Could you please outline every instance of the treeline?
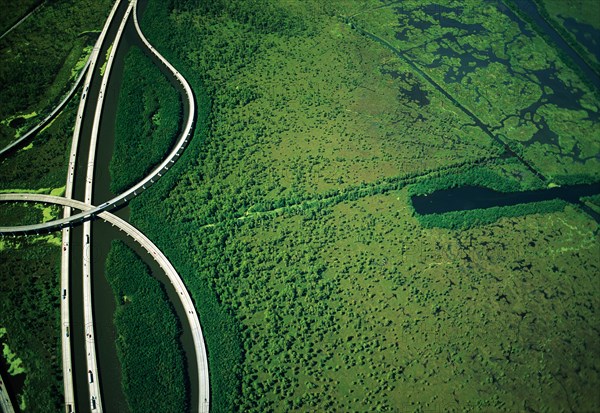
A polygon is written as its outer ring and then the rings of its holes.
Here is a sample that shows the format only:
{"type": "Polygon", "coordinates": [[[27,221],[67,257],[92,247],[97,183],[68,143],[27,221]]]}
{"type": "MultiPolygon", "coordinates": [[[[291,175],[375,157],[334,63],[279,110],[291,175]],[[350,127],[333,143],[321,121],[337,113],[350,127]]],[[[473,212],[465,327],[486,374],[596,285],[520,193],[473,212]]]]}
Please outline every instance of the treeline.
{"type": "Polygon", "coordinates": [[[114,321],[117,333],[117,352],[122,368],[122,386],[131,412],[159,411],[164,412],[182,412],[188,410],[184,357],[181,345],[178,339],[181,333],[181,328],[166,294],[158,281],[152,277],[149,269],[137,254],[121,241],[113,241],[105,266],[105,275],[115,294],[116,306],[114,321]]]}
{"type": "Polygon", "coordinates": [[[22,0],[17,2],[7,2],[3,3],[3,13],[0,14],[0,35],[6,32],[6,31],[33,10],[43,1],[41,0],[22,0]]]}
{"type": "Polygon", "coordinates": [[[291,36],[296,35],[307,29],[305,22],[301,19],[295,19],[290,13],[290,11],[271,1],[257,0],[243,0],[233,2],[229,0],[171,0],[169,7],[170,10],[181,11],[193,11],[205,15],[216,17],[224,15],[234,21],[252,26],[258,33],[276,33],[280,35],[287,35],[291,36]]]}
{"type": "MultiPolygon", "coordinates": [[[[431,170],[417,171],[393,177],[380,179],[372,183],[363,183],[357,186],[335,189],[316,194],[298,194],[272,200],[259,200],[248,209],[247,213],[266,212],[280,210],[287,213],[293,208],[307,209],[312,208],[319,209],[346,201],[354,201],[364,197],[387,193],[391,191],[398,190],[408,185],[418,188],[423,188],[438,180],[447,181],[448,177],[459,177],[463,174],[470,175],[472,170],[478,170],[487,171],[497,179],[501,178],[485,168],[476,166],[484,164],[494,159],[481,159],[474,163],[470,161],[461,162],[431,170]]],[[[439,184],[442,188],[444,184],[439,184]]],[[[454,181],[450,178],[450,182],[454,181]]]]}
{"type": "Polygon", "coordinates": [[[454,211],[440,214],[429,214],[423,215],[414,213],[419,221],[424,227],[429,228],[437,227],[455,230],[465,230],[470,228],[495,222],[501,218],[506,217],[515,217],[533,214],[547,213],[559,211],[563,210],[569,203],[565,201],[557,199],[553,200],[501,207],[493,207],[489,208],[458,211],[454,211]]]}
{"type": "Polygon", "coordinates": [[[119,96],[116,120],[114,149],[109,168],[111,176],[110,188],[113,193],[121,193],[146,176],[166,155],[178,135],[182,116],[182,107],[181,96],[156,65],[137,47],[132,47],[125,58],[125,73],[119,96]]]}
{"type": "Polygon", "coordinates": [[[557,175],[553,177],[553,182],[562,185],[570,185],[589,184],[593,184],[598,182],[600,178],[600,171],[598,171],[599,175],[594,176],[586,174],[557,175]]]}
{"type": "Polygon", "coordinates": [[[59,412],[64,410],[62,381],[60,323],[60,289],[59,285],[60,263],[60,247],[42,238],[32,237],[18,237],[13,240],[4,239],[0,252],[0,326],[6,328],[7,333],[4,339],[11,349],[23,362],[26,378],[21,396],[27,412],[59,412]]]}
{"type": "Polygon", "coordinates": [[[430,194],[438,190],[447,189],[463,186],[478,186],[492,189],[501,192],[514,192],[522,189],[518,181],[501,176],[490,170],[484,167],[475,167],[456,174],[452,173],[421,181],[409,187],[409,195],[414,196],[430,194]]]}

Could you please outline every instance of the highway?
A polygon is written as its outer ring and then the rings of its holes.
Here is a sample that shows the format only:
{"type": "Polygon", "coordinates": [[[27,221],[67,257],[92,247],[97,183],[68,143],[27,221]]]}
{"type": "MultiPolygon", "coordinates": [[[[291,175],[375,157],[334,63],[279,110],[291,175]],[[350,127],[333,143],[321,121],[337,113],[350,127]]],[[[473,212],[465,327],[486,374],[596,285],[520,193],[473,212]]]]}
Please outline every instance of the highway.
{"type": "Polygon", "coordinates": [[[0,410],[4,413],[15,413],[15,411],[4,383],[4,381],[1,375],[0,376],[0,410]]]}
{"type": "MultiPolygon", "coordinates": [[[[71,347],[70,314],[70,293],[69,289],[70,269],[70,228],[66,227],[62,231],[61,274],[61,324],[62,332],[61,336],[62,348],[63,378],[65,409],[66,413],[75,412],[75,401],[71,347]]],[[[65,188],[65,198],[72,198],[73,192],[75,167],[80,137],[82,119],[87,99],[87,92],[90,86],[101,48],[107,33],[121,0],[117,0],[110,13],[96,42],[87,64],[87,72],[82,70],[81,77],[84,73],[88,73],[84,83],[84,92],[81,97],[74,128],[65,188]]],[[[71,207],[64,207],[63,218],[69,218],[71,214],[71,207]]]]}
{"type": "MultiPolygon", "coordinates": [[[[178,273],[161,250],[140,231],[132,225],[120,218],[108,212],[102,212],[97,216],[117,227],[141,245],[155,260],[165,272],[176,291],[184,308],[191,331],[196,356],[199,379],[199,405],[197,411],[201,413],[208,413],[210,404],[210,393],[208,363],[207,354],[199,319],[190,295],[178,273]]],[[[95,207],[77,200],[48,195],[38,194],[16,193],[18,194],[0,194],[0,202],[16,201],[21,202],[38,202],[62,205],[87,212],[95,207]]]]}
{"type": "MultiPolygon", "coordinates": [[[[99,413],[103,411],[100,388],[100,376],[97,364],[92,298],[92,267],[91,263],[92,257],[92,240],[91,221],[86,221],[83,225],[83,298],[84,314],[86,357],[89,378],[88,383],[91,408],[99,413]]],[[[100,121],[108,82],[115,57],[125,25],[133,8],[133,3],[130,3],[122,19],[113,43],[104,72],[94,113],[87,163],[87,169],[85,183],[85,192],[84,199],[87,204],[92,204],[95,161],[100,121]]]]}
{"type": "Polygon", "coordinates": [[[40,122],[16,140],[0,150],[0,158],[5,154],[17,149],[20,145],[25,143],[30,138],[44,128],[57,114],[61,112],[74,95],[79,87],[82,80],[90,65],[91,55],[85,66],[81,71],[72,87],[67,94],[55,108],[40,122]]]}
{"type": "MultiPolygon", "coordinates": [[[[180,277],[161,251],[137,229],[119,218],[105,211],[125,203],[151,185],[166,172],[180,155],[191,136],[195,119],[195,102],[192,90],[181,74],[153,48],[141,31],[137,17],[137,0],[130,3],[119,27],[104,74],[94,112],[85,183],[85,202],[72,200],[78,148],[88,89],[93,78],[99,55],[106,33],[121,0],[117,0],[87,63],[88,67],[81,73],[78,84],[87,72],[76,120],[67,174],[67,180],[64,198],[40,195],[22,194],[15,195],[15,200],[30,200],[37,199],[65,206],[62,220],[34,226],[0,228],[2,234],[22,234],[63,229],[61,276],[61,327],[65,397],[65,412],[75,411],[75,404],[71,348],[69,275],[70,235],[69,225],[84,222],[83,237],[83,284],[85,337],[87,372],[85,379],[89,387],[90,407],[78,406],[78,410],[85,409],[101,412],[100,376],[96,360],[92,306],[91,269],[91,218],[98,215],[132,236],[155,259],[166,274],[175,289],[187,316],[196,355],[198,376],[198,408],[192,411],[209,412],[210,392],[207,355],[199,320],[192,301],[180,277]],[[99,124],[110,71],[123,29],[133,9],[135,30],[144,45],[172,74],[179,82],[185,94],[188,114],[183,131],[174,147],[162,163],[136,185],[118,196],[100,206],[92,206],[94,167],[99,124]],[[72,215],[71,208],[80,209],[81,213],[72,215]]],[[[8,201],[12,195],[5,194],[1,198],[8,201]]]]}
{"type": "Polygon", "coordinates": [[[185,148],[192,135],[196,114],[195,99],[191,88],[183,76],[161,55],[154,48],[147,40],[140,29],[137,17],[137,2],[134,0],[134,22],[136,30],[141,40],[151,53],[155,55],[164,66],[168,68],[183,88],[186,98],[184,102],[188,110],[188,116],[182,133],[171,151],[161,164],[135,185],[121,194],[106,202],[89,210],[69,217],[32,225],[9,227],[0,227],[0,234],[14,235],[27,234],[39,234],[62,229],[67,226],[85,222],[104,211],[109,211],[127,203],[132,198],[145,190],[170,169],[171,165],[177,160],[185,148]]]}

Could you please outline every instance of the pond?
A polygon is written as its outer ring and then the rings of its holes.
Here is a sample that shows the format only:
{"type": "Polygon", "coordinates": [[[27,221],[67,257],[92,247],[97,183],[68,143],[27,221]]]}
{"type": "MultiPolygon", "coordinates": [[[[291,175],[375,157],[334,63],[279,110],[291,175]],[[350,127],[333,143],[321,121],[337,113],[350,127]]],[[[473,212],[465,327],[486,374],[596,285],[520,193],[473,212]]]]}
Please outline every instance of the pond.
{"type": "Polygon", "coordinates": [[[561,199],[573,203],[580,203],[579,199],[582,197],[600,194],[600,183],[586,185],[575,185],[530,191],[502,193],[488,188],[468,186],[439,190],[429,195],[412,197],[412,202],[416,212],[422,215],[455,211],[507,206],[556,199],[561,199]]]}

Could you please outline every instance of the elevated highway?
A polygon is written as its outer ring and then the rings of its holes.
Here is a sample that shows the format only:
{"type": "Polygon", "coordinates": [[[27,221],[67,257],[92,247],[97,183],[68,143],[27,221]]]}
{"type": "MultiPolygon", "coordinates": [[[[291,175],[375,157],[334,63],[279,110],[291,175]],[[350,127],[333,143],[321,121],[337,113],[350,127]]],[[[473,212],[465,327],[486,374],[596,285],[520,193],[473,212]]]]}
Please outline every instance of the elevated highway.
{"type": "MultiPolygon", "coordinates": [[[[125,204],[132,198],[145,190],[170,169],[171,165],[179,158],[192,136],[196,114],[195,99],[191,88],[186,80],[148,41],[143,34],[139,25],[137,17],[137,1],[134,1],[134,24],[141,41],[150,52],[168,69],[181,85],[186,96],[184,101],[188,114],[182,133],[171,151],[163,161],[148,175],[135,185],[114,198],[83,212],[60,219],[32,225],[9,227],[0,227],[0,234],[13,235],[38,234],[55,231],[90,220],[101,212],[113,210],[125,204]]],[[[75,167],[70,161],[69,169],[75,167]]]]}
{"type": "Polygon", "coordinates": [[[15,411],[11,401],[7,390],[2,377],[0,374],[0,410],[4,413],[15,413],[15,411]]]}
{"type": "MultiPolygon", "coordinates": [[[[148,252],[165,272],[176,292],[184,308],[191,331],[196,356],[199,379],[199,406],[193,410],[202,413],[208,413],[210,404],[210,391],[207,353],[199,320],[191,297],[178,273],[167,258],[154,243],[135,227],[117,216],[105,211],[98,214],[98,217],[112,224],[132,238],[148,252]]],[[[16,194],[0,194],[0,202],[40,202],[65,206],[87,212],[93,209],[93,206],[80,201],[50,195],[20,193],[16,194]]]]}
{"type": "MultiPolygon", "coordinates": [[[[107,211],[120,206],[150,186],[165,173],[181,154],[191,137],[196,116],[195,100],[190,86],[180,73],[153,48],[141,31],[137,17],[137,0],[131,2],[121,22],[104,75],[93,117],[92,134],[88,157],[84,202],[72,200],[78,147],[88,92],[107,31],[121,0],[117,0],[90,56],[86,69],[81,73],[78,83],[87,74],[76,119],[67,175],[67,181],[64,198],[30,194],[2,195],[2,201],[14,200],[55,203],[65,206],[62,219],[32,226],[0,228],[0,234],[35,234],[63,229],[61,277],[61,326],[63,349],[63,365],[65,396],[65,409],[67,413],[75,411],[75,403],[71,355],[70,320],[69,308],[70,302],[69,280],[70,226],[84,221],[83,244],[84,321],[87,370],[89,374],[89,392],[92,411],[103,411],[100,396],[100,376],[96,362],[93,319],[91,303],[91,263],[90,258],[91,218],[97,216],[111,223],[131,236],[156,260],[167,276],[175,289],[185,311],[189,323],[196,355],[199,388],[198,407],[194,406],[193,411],[209,412],[210,393],[207,356],[199,320],[190,296],[176,271],[159,249],[134,227],[107,211]],[[132,10],[135,29],[141,42],[172,75],[180,84],[186,96],[184,103],[187,114],[182,134],[165,160],[146,177],[130,189],[99,206],[92,206],[92,196],[95,154],[99,120],[102,114],[102,105],[112,63],[124,26],[132,10]],[[76,214],[72,214],[71,208],[81,210],[76,214]]],[[[61,104],[66,104],[67,98],[61,104]]]]}
{"type": "MultiPolygon", "coordinates": [[[[83,266],[82,270],[83,276],[83,302],[85,334],[86,360],[88,371],[88,385],[91,408],[99,413],[103,412],[100,381],[100,374],[97,361],[92,298],[92,250],[91,246],[92,240],[91,221],[85,221],[83,227],[83,239],[82,246],[83,266]]],[[[95,162],[100,124],[108,81],[110,77],[115,55],[118,49],[125,25],[133,9],[134,2],[131,1],[121,21],[114,40],[102,78],[99,94],[94,112],[87,164],[85,184],[85,203],[92,204],[95,162]]]]}
{"type": "MultiPolygon", "coordinates": [[[[71,344],[71,318],[70,313],[71,295],[69,290],[70,270],[70,227],[65,227],[62,231],[61,274],[61,332],[64,394],[65,408],[66,413],[75,412],[75,397],[73,377],[73,366],[71,344]]],[[[116,12],[122,0],[117,0],[112,8],[88,60],[87,66],[80,76],[87,73],[84,84],[84,92],[81,96],[74,128],[65,187],[65,198],[71,199],[73,194],[75,168],[82,124],[82,120],[88,96],[88,92],[98,60],[99,54],[116,12]]],[[[65,207],[63,211],[63,217],[67,219],[71,216],[71,207],[65,207]]]]}

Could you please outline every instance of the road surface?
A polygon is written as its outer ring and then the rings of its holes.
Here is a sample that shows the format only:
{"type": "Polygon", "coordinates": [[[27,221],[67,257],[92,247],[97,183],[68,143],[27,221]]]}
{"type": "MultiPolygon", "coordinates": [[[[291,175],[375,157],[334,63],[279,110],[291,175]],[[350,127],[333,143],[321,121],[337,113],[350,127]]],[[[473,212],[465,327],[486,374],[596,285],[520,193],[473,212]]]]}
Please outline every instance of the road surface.
{"type": "Polygon", "coordinates": [[[4,381],[1,375],[0,376],[0,410],[4,413],[15,413],[15,411],[4,383],[4,381]]]}
{"type": "MultiPolygon", "coordinates": [[[[161,55],[154,48],[147,40],[140,29],[137,17],[137,12],[134,12],[134,21],[137,33],[148,50],[157,57],[162,64],[170,70],[183,88],[186,98],[184,102],[188,109],[188,116],[182,133],[172,150],[160,165],[159,165],[137,184],[114,198],[102,204],[84,212],[60,219],[32,225],[11,227],[0,227],[0,234],[18,235],[23,234],[36,234],[54,231],[72,225],[88,221],[96,215],[104,211],[109,211],[127,203],[132,198],[145,190],[170,169],[171,165],[177,160],[191,139],[196,115],[195,99],[191,88],[183,76],[161,55]]],[[[137,2],[134,0],[134,9],[137,10],[137,2]]],[[[70,162],[69,168],[75,167],[70,162]]]]}
{"type": "MultiPolygon", "coordinates": [[[[63,377],[65,412],[70,413],[75,411],[75,401],[72,366],[70,319],[70,293],[69,288],[70,266],[70,228],[64,228],[62,232],[61,273],[61,325],[63,377]]],[[[121,0],[117,0],[114,5],[96,42],[87,64],[87,74],[84,84],[84,92],[81,97],[74,128],[65,188],[65,197],[71,199],[73,192],[75,167],[80,136],[82,119],[86,104],[87,92],[90,86],[101,48],[107,33],[121,0]]],[[[69,218],[71,214],[71,207],[64,207],[63,218],[69,218]]],[[[81,72],[81,77],[86,71],[81,72]]]]}
{"type": "MultiPolygon", "coordinates": [[[[92,240],[91,221],[86,221],[83,225],[83,298],[84,314],[86,357],[88,372],[88,384],[91,409],[99,413],[103,412],[100,385],[100,375],[97,363],[92,298],[92,240]]],[[[133,8],[133,3],[130,3],[122,19],[114,40],[104,72],[96,105],[93,120],[87,164],[87,170],[85,182],[85,192],[84,199],[87,204],[92,204],[95,160],[97,148],[99,128],[103,108],[104,98],[114,59],[126,23],[133,8]]]]}
{"type": "MultiPolygon", "coordinates": [[[[190,295],[178,273],[161,250],[140,231],[132,225],[120,218],[108,212],[102,212],[97,216],[117,227],[138,242],[156,261],[165,272],[176,291],[185,311],[192,335],[196,356],[199,379],[199,405],[197,411],[203,413],[209,413],[210,398],[209,375],[207,354],[199,319],[190,295]]],[[[93,206],[79,201],[50,195],[20,193],[16,194],[0,194],[0,202],[12,201],[25,202],[38,202],[56,204],[86,211],[93,210],[93,206]]]]}

